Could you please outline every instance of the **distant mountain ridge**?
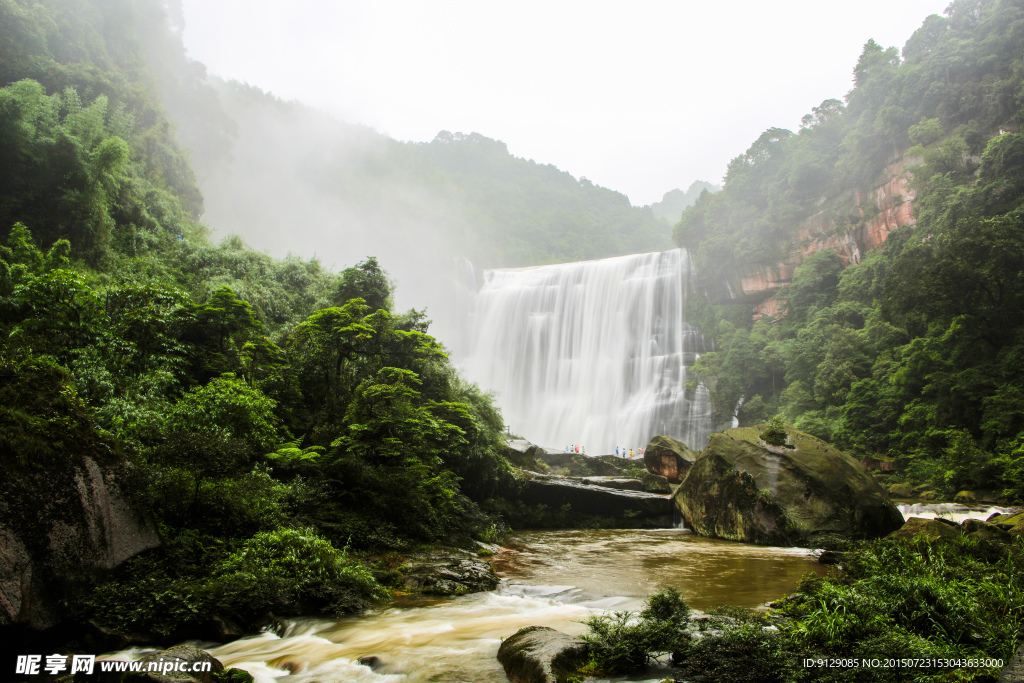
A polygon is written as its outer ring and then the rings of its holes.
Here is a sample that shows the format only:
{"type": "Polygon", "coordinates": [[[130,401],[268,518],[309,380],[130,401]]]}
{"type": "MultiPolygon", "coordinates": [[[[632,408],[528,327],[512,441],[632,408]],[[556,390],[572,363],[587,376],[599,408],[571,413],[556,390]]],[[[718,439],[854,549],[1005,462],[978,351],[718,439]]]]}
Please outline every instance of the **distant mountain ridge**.
{"type": "Polygon", "coordinates": [[[390,270],[402,271],[393,261],[432,259],[437,268],[448,255],[464,256],[483,266],[522,266],[591,259],[672,248],[670,228],[646,207],[634,207],[624,195],[545,164],[512,156],[504,143],[481,134],[442,131],[429,143],[398,142],[365,126],[348,124],[296,102],[284,102],[256,87],[201,76],[184,89],[176,73],[160,75],[182,145],[192,150],[191,160],[206,201],[205,220],[221,231],[238,233],[258,247],[282,253],[285,248],[348,262],[369,254],[380,255],[390,270]],[[194,116],[197,109],[214,115],[194,116]],[[412,253],[397,253],[414,246],[412,253]]]}
{"type": "Polygon", "coordinates": [[[671,226],[679,221],[683,211],[696,202],[702,192],[706,190],[712,194],[721,191],[721,186],[706,181],[699,180],[692,182],[686,191],[677,188],[666,192],[661,201],[649,205],[656,218],[668,221],[671,226]]]}

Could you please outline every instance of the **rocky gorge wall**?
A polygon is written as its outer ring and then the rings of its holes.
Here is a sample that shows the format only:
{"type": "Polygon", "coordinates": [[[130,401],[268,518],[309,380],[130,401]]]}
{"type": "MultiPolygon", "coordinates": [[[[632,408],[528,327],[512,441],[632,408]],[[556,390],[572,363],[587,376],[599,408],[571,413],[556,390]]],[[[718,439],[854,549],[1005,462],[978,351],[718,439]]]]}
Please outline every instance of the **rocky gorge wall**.
{"type": "Polygon", "coordinates": [[[59,467],[32,467],[19,472],[5,472],[5,490],[0,493],[0,626],[20,625],[40,631],[57,625],[70,617],[78,598],[93,586],[97,579],[135,554],[160,545],[155,523],[131,501],[132,471],[125,463],[100,464],[88,455],[70,458],[59,467]]]}
{"type": "Polygon", "coordinates": [[[851,192],[837,203],[855,207],[843,218],[837,218],[834,209],[824,209],[800,222],[793,230],[789,254],[781,261],[771,265],[751,264],[728,276],[698,280],[698,287],[713,304],[750,303],[753,318],[777,316],[785,312],[784,301],[776,296],[781,288],[789,284],[796,269],[808,255],[821,251],[834,249],[845,265],[858,264],[866,254],[884,244],[892,230],[915,223],[914,210],[915,191],[909,186],[912,175],[908,169],[920,163],[917,159],[901,156],[886,167],[883,182],[871,189],[851,192]]]}

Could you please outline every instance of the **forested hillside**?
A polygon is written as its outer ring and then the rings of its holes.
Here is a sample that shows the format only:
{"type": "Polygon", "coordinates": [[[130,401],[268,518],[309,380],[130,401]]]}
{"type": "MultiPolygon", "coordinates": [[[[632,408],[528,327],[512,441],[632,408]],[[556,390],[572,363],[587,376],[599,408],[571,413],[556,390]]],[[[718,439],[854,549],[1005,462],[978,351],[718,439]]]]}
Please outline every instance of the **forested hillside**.
{"type": "MultiPolygon", "coordinates": [[[[459,378],[420,313],[392,310],[392,283],[373,257],[335,274],[313,260],[270,258],[234,237],[214,246],[199,221],[204,205],[185,154],[176,141],[147,54],[156,45],[174,44],[161,3],[76,0],[42,3],[0,0],[0,493],[0,521],[6,534],[48,553],[46,531],[35,502],[68,494],[51,483],[80,466],[98,473],[114,469],[159,532],[161,547],[130,561],[93,596],[59,596],[83,608],[78,617],[114,631],[160,638],[188,632],[213,612],[249,627],[273,611],[349,610],[387,593],[349,551],[401,549],[454,537],[486,537],[502,524],[480,509],[510,474],[499,449],[502,421],[487,397],[459,378]]],[[[4,610],[0,627],[24,617],[4,610]]]]}
{"type": "Polygon", "coordinates": [[[780,412],[796,426],[859,454],[892,459],[910,481],[948,495],[964,489],[985,489],[1024,502],[1024,324],[1024,135],[1020,134],[1024,97],[1024,4],[1017,0],[956,0],[944,16],[930,16],[900,51],[868,42],[854,70],[855,86],[842,101],[828,99],[806,116],[798,133],[771,128],[730,164],[722,193],[703,195],[674,228],[677,243],[692,249],[709,295],[693,302],[691,316],[714,341],[714,352],[702,356],[697,368],[710,387],[720,418],[727,421],[739,403],[740,424],[753,424],[780,412]],[[851,236],[881,210],[867,191],[885,182],[894,161],[909,170],[916,222],[892,231],[882,247],[865,254],[810,249],[799,241],[802,226],[813,217],[828,236],[851,236]],[[715,294],[715,283],[802,255],[802,263],[774,298],[785,301],[778,315],[754,317],[751,306],[715,294]]]}

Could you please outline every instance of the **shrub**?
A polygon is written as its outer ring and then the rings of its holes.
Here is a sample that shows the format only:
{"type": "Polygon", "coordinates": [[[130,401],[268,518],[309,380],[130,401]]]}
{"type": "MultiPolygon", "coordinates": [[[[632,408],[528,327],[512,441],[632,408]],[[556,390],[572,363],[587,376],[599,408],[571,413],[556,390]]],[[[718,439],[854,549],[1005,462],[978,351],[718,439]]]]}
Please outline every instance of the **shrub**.
{"type": "Polygon", "coordinates": [[[583,621],[591,629],[581,637],[590,647],[590,659],[583,671],[589,674],[610,675],[634,672],[644,667],[655,653],[674,651],[681,637],[681,631],[688,621],[690,610],[676,589],[670,588],[651,595],[639,615],[629,611],[591,617],[583,621]]]}
{"type": "Polygon", "coordinates": [[[783,639],[777,632],[766,630],[757,625],[747,624],[693,641],[683,641],[683,646],[675,657],[682,667],[676,679],[700,683],[704,681],[718,683],[773,683],[791,679],[788,672],[792,662],[792,657],[785,648],[783,639]]]}
{"type": "Polygon", "coordinates": [[[786,445],[788,437],[784,423],[781,415],[777,414],[769,420],[765,429],[760,434],[760,438],[767,444],[780,447],[786,445]]]}

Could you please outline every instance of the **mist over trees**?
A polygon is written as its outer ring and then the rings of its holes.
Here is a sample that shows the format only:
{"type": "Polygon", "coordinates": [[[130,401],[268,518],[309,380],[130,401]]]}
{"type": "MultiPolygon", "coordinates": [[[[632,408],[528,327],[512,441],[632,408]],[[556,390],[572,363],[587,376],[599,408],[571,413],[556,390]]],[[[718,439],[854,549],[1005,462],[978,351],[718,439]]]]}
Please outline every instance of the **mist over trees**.
{"type": "Polygon", "coordinates": [[[679,220],[683,210],[695,203],[704,190],[713,193],[721,191],[721,186],[699,180],[693,182],[686,190],[674,189],[665,193],[661,201],[650,205],[651,210],[655,217],[666,221],[673,225],[679,220]]]}

